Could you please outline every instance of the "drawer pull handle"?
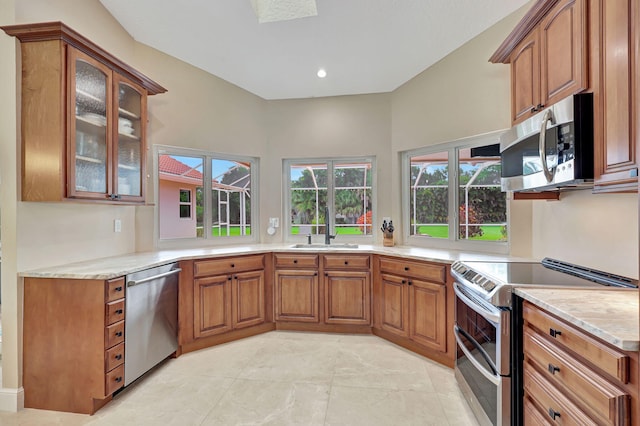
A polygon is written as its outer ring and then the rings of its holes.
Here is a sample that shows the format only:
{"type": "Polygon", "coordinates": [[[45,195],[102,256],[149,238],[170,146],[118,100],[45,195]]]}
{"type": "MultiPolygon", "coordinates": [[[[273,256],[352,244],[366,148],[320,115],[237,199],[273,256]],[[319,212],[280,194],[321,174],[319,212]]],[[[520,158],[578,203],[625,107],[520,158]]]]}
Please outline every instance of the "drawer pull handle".
{"type": "Polygon", "coordinates": [[[409,267],[407,266],[405,266],[404,269],[405,271],[409,271],[409,267]]]}
{"type": "Polygon", "coordinates": [[[117,360],[121,360],[122,358],[122,354],[118,354],[113,357],[117,360]]]}
{"type": "Polygon", "coordinates": [[[230,266],[232,267],[230,268],[234,268],[235,266],[236,265],[232,263],[230,266]]]}
{"type": "Polygon", "coordinates": [[[551,408],[549,408],[548,411],[548,413],[552,420],[556,421],[556,417],[561,417],[561,415],[560,413],[556,411],[551,408]]]}
{"type": "Polygon", "coordinates": [[[314,276],[318,276],[318,273],[316,272],[315,271],[314,276]]]}
{"type": "Polygon", "coordinates": [[[348,261],[345,261],[344,264],[347,265],[348,265],[348,261]]]}
{"type": "Polygon", "coordinates": [[[563,333],[559,330],[555,330],[557,329],[550,328],[549,333],[554,338],[561,335],[563,333]]]}
{"type": "Polygon", "coordinates": [[[232,280],[232,276],[229,276],[228,279],[229,281],[232,280]]]}
{"type": "Polygon", "coordinates": [[[123,378],[120,376],[121,377],[116,377],[115,380],[116,383],[118,383],[122,382],[123,378]]]}
{"type": "Polygon", "coordinates": [[[406,283],[406,280],[402,280],[401,283],[404,284],[406,283]]]}
{"type": "Polygon", "coordinates": [[[412,285],[412,281],[410,279],[408,282],[409,287],[410,286],[412,285]]]}
{"type": "Polygon", "coordinates": [[[294,264],[297,264],[298,262],[297,258],[296,260],[295,258],[293,261],[294,264]]]}
{"type": "Polygon", "coordinates": [[[117,288],[116,286],[114,290],[117,292],[121,292],[123,289],[123,287],[122,286],[118,286],[117,288]]]}
{"type": "Polygon", "coordinates": [[[115,314],[119,314],[117,315],[123,314],[124,311],[121,309],[117,309],[115,312],[115,314]]]}
{"type": "Polygon", "coordinates": [[[552,365],[554,364],[549,363],[548,366],[548,371],[553,375],[555,375],[555,373],[560,371],[560,368],[556,366],[552,365]]]}
{"type": "Polygon", "coordinates": [[[121,331],[119,331],[115,333],[116,338],[117,337],[121,337],[123,336],[123,332],[121,331]]]}

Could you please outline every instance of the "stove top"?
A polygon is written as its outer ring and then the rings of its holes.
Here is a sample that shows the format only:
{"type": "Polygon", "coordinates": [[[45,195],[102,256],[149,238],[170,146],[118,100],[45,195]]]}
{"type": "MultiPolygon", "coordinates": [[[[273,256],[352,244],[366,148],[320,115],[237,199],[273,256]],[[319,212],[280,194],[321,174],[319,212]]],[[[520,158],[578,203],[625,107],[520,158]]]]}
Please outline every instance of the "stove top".
{"type": "Polygon", "coordinates": [[[567,263],[553,259],[546,258],[541,262],[498,262],[476,261],[456,261],[452,266],[452,273],[460,285],[495,306],[511,307],[511,290],[516,287],[598,288],[605,286],[612,286],[624,288],[637,288],[639,283],[635,280],[567,263]]]}

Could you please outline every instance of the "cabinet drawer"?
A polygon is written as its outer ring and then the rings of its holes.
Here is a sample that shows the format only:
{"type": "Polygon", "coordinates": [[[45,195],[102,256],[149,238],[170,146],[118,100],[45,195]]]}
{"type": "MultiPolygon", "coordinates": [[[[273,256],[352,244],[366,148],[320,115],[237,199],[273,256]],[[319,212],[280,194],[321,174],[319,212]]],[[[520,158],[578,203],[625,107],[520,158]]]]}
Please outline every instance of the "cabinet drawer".
{"type": "Polygon", "coordinates": [[[364,269],[368,270],[370,263],[370,256],[366,255],[323,255],[323,264],[325,269],[364,269]]]}
{"type": "Polygon", "coordinates": [[[523,316],[526,321],[559,344],[583,357],[608,374],[618,379],[623,383],[628,383],[629,379],[629,357],[623,353],[601,343],[577,329],[557,319],[536,307],[532,306],[529,302],[525,302],[523,306],[523,316]]]}
{"type": "Polygon", "coordinates": [[[582,411],[548,381],[529,364],[525,364],[524,371],[524,387],[526,394],[540,406],[547,415],[550,420],[554,420],[552,424],[573,425],[577,426],[598,425],[589,416],[582,411]]]}
{"type": "Polygon", "coordinates": [[[124,320],[125,316],[125,303],[124,299],[116,301],[107,303],[106,306],[106,315],[105,317],[106,321],[106,325],[110,325],[120,321],[124,320]]]}
{"type": "Polygon", "coordinates": [[[403,276],[412,276],[431,282],[446,283],[446,266],[431,264],[406,261],[402,259],[398,259],[380,258],[380,267],[381,271],[403,276]]]}
{"type": "Polygon", "coordinates": [[[547,414],[543,415],[537,408],[533,402],[529,397],[525,397],[523,401],[523,409],[524,425],[530,425],[551,426],[550,418],[547,414]]]}
{"type": "Polygon", "coordinates": [[[528,361],[538,366],[548,380],[555,385],[565,389],[579,401],[584,402],[584,406],[609,424],[624,424],[624,419],[629,413],[628,409],[629,397],[623,390],[619,389],[606,379],[600,376],[585,365],[571,358],[568,354],[540,335],[535,333],[527,327],[524,334],[524,352],[529,357],[528,361]]]}
{"type": "Polygon", "coordinates": [[[122,321],[117,323],[107,326],[105,330],[105,348],[110,348],[124,341],[125,322],[122,321]]]}
{"type": "Polygon", "coordinates": [[[124,363],[124,342],[109,349],[105,352],[105,372],[108,372],[112,370],[116,367],[124,363]]]}
{"type": "Polygon", "coordinates": [[[106,290],[106,294],[105,301],[109,302],[126,297],[125,296],[125,281],[124,277],[120,277],[113,280],[107,281],[106,290]]]}
{"type": "Polygon", "coordinates": [[[274,254],[276,268],[318,268],[318,255],[304,254],[299,255],[297,254],[274,254]]]}
{"type": "Polygon", "coordinates": [[[251,256],[246,256],[198,261],[194,262],[194,276],[196,277],[246,271],[262,269],[264,268],[264,255],[255,255],[251,256]]]}
{"type": "Polygon", "coordinates": [[[112,370],[105,374],[105,383],[106,395],[110,395],[120,388],[124,386],[124,364],[112,370]]]}

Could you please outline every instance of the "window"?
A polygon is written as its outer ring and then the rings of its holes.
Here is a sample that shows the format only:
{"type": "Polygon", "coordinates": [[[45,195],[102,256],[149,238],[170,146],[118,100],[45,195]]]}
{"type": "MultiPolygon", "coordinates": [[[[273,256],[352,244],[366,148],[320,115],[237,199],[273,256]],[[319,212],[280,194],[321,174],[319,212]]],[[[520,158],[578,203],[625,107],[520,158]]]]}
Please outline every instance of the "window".
{"type": "Polygon", "coordinates": [[[425,242],[451,246],[455,244],[485,244],[489,242],[494,245],[507,242],[507,209],[506,194],[502,192],[500,187],[501,167],[496,133],[446,144],[405,152],[403,156],[403,205],[407,207],[403,211],[407,241],[419,244],[425,242]]]}
{"type": "Polygon", "coordinates": [[[174,239],[201,239],[208,240],[222,238],[250,238],[252,234],[252,222],[257,224],[256,212],[251,207],[256,194],[256,188],[251,175],[257,173],[257,159],[249,157],[237,157],[184,149],[165,147],[156,147],[157,171],[159,239],[163,240],[174,239]]]}
{"type": "Polygon", "coordinates": [[[326,207],[330,213],[330,233],[344,236],[372,236],[373,228],[372,196],[373,192],[373,158],[364,159],[325,159],[316,161],[304,160],[285,160],[284,166],[286,178],[287,210],[290,215],[288,222],[288,235],[317,235],[325,233],[326,207]]]}
{"type": "Polygon", "coordinates": [[[180,218],[191,218],[191,190],[179,189],[179,212],[180,218]]]}

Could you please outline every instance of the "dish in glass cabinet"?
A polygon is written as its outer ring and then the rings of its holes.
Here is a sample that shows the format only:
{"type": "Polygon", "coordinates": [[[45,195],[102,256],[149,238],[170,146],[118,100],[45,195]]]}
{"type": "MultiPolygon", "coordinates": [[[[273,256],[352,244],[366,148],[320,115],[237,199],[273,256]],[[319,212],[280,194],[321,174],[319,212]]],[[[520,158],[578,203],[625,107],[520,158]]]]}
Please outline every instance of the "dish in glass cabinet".
{"type": "Polygon", "coordinates": [[[99,126],[105,126],[106,124],[106,117],[98,114],[92,113],[86,113],[80,116],[80,117],[86,121],[99,126]]]}

